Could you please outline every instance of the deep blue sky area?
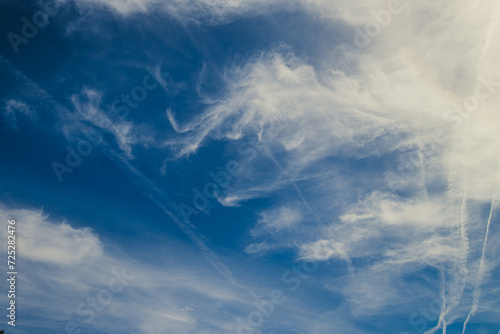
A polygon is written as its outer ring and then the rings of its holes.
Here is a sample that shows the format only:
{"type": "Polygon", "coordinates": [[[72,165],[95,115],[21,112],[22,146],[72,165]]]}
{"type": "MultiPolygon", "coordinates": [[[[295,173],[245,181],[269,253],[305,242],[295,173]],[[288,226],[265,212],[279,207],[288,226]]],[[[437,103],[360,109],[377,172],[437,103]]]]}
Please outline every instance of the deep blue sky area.
{"type": "MultiPolygon", "coordinates": [[[[167,0],[52,0],[20,1],[0,0],[0,220],[16,220],[16,296],[9,296],[10,284],[0,284],[2,326],[6,333],[201,333],[205,334],[442,333],[498,334],[500,329],[498,200],[499,178],[498,113],[498,11],[494,2],[433,4],[398,0],[364,3],[359,1],[167,0]],[[15,318],[6,308],[15,300],[15,318]]],[[[0,233],[0,248],[7,249],[9,234],[6,226],[0,233]]],[[[6,252],[1,269],[8,272],[6,252]]]]}

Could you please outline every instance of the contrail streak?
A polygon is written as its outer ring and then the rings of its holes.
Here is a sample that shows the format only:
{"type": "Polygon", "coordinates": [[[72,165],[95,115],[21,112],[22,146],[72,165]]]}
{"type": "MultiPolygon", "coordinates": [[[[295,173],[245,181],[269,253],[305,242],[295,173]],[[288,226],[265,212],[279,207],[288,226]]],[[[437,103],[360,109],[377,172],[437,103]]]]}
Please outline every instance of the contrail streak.
{"type": "MultiPolygon", "coordinates": [[[[213,251],[206,245],[204,236],[193,231],[193,226],[188,219],[181,218],[174,214],[177,210],[173,201],[168,198],[163,191],[158,188],[155,183],[148,178],[136,168],[130,164],[127,158],[117,152],[103,139],[97,146],[116,164],[142,181],[142,192],[148,196],[167,216],[171,218],[174,222],[204,254],[210,264],[226,279],[232,284],[250,293],[256,300],[261,301],[257,294],[249,288],[238,282],[229,269],[213,251]]],[[[82,128],[88,128],[81,121],[80,117],[74,114],[66,107],[53,98],[48,92],[26,76],[6,59],[0,54],[0,66],[4,66],[21,81],[31,89],[37,92],[37,96],[31,97],[30,98],[41,100],[47,104],[52,105],[58,112],[60,118],[65,117],[79,123],[82,128]]]]}
{"type": "Polygon", "coordinates": [[[464,334],[468,323],[478,310],[480,294],[481,294],[481,285],[484,278],[485,270],[485,266],[484,262],[487,243],[491,221],[492,215],[494,210],[495,201],[493,197],[491,204],[491,206],[486,228],[486,230],[483,244],[482,255],[480,261],[477,280],[476,280],[474,289],[473,298],[473,303],[471,308],[463,325],[463,329],[462,334],[464,334]]]}
{"type": "MultiPolygon", "coordinates": [[[[467,214],[467,189],[468,191],[467,182],[467,168],[463,168],[463,177],[462,186],[463,190],[460,205],[460,213],[459,217],[460,221],[460,235],[462,242],[462,258],[457,265],[458,273],[454,275],[458,277],[459,281],[451,293],[456,294],[454,298],[450,298],[450,301],[446,308],[442,311],[439,317],[438,322],[434,327],[426,331],[424,334],[433,334],[442,327],[443,334],[446,334],[447,326],[446,317],[451,311],[457,307],[460,302],[465,286],[465,281],[464,279],[468,271],[466,262],[468,255],[468,238],[466,226],[467,214]]],[[[446,291],[442,291],[441,293],[446,295],[446,291]]]]}

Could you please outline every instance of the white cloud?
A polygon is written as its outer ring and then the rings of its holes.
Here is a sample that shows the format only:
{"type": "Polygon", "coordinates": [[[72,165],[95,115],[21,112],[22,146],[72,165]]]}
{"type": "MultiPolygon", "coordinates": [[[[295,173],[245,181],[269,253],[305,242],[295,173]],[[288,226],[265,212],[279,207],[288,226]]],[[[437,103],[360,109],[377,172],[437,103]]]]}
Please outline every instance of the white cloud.
{"type": "MultiPolygon", "coordinates": [[[[372,38],[369,47],[357,50],[356,58],[349,59],[355,71],[344,71],[346,61],[328,56],[343,54],[338,45],[333,45],[322,61],[326,66],[320,70],[297,56],[289,48],[282,46],[269,50],[241,67],[229,70],[227,77],[228,94],[189,125],[176,150],[180,156],[191,154],[208,138],[244,142],[261,136],[272,126],[272,120],[279,119],[287,125],[252,162],[241,161],[242,168],[248,174],[228,188],[225,198],[232,201],[257,197],[271,197],[288,185],[307,203],[295,180],[307,180],[319,166],[332,166],[342,171],[347,191],[358,191],[358,202],[341,208],[333,204],[339,195],[331,193],[321,197],[323,205],[310,208],[324,220],[315,228],[316,240],[298,234],[294,237],[302,241],[301,253],[304,257],[321,260],[340,258],[350,263],[351,259],[375,257],[373,266],[361,266],[359,280],[364,282],[372,276],[378,278],[389,265],[399,269],[389,271],[388,282],[398,282],[399,277],[428,267],[443,268],[447,280],[459,282],[460,288],[448,292],[450,301],[438,327],[456,319],[459,300],[472,278],[468,263],[477,257],[470,248],[484,233],[472,233],[483,229],[486,220],[478,208],[499,196],[500,179],[498,175],[500,142],[494,139],[500,128],[500,117],[496,109],[500,102],[500,68],[496,59],[500,56],[499,29],[500,8],[496,1],[472,2],[402,2],[403,12],[392,16],[391,22],[372,38]],[[411,151],[416,153],[411,173],[405,173],[401,183],[388,186],[383,173],[372,172],[370,180],[359,179],[345,167],[335,165],[330,161],[367,161],[393,157],[411,151]],[[252,168],[269,158],[277,166],[262,172],[252,168]]],[[[376,1],[369,3],[313,1],[307,4],[309,12],[325,21],[341,20],[353,28],[353,35],[368,22],[376,22],[371,12],[386,9],[386,1],[376,1]]],[[[398,291],[393,289],[389,295],[373,297],[378,301],[371,312],[397,299],[398,291]]],[[[310,186],[336,183],[324,175],[302,183],[310,186]]],[[[271,247],[268,241],[254,243],[249,250],[257,251],[271,247]]],[[[345,289],[349,300],[359,300],[360,296],[349,295],[353,290],[345,289]]],[[[283,199],[281,205],[290,205],[290,199],[283,199]]],[[[395,168],[392,172],[398,174],[402,169],[395,168]]],[[[312,203],[321,202],[313,196],[312,203]]]]}
{"type": "Polygon", "coordinates": [[[36,120],[37,116],[36,111],[32,109],[29,105],[22,101],[13,100],[9,100],[5,102],[2,114],[6,120],[7,120],[11,127],[17,130],[17,119],[16,114],[22,115],[26,117],[32,121],[36,120]]]}
{"type": "Polygon", "coordinates": [[[303,219],[300,212],[291,208],[285,207],[281,207],[276,209],[268,210],[260,214],[261,218],[258,220],[257,225],[252,231],[252,235],[256,236],[265,233],[275,233],[287,228],[291,228],[303,219]]]}
{"type": "MultiPolygon", "coordinates": [[[[29,209],[11,209],[1,208],[0,215],[1,220],[15,219],[18,261],[19,285],[23,288],[18,301],[25,306],[24,312],[43,317],[47,324],[55,324],[52,330],[63,331],[67,321],[74,320],[80,328],[98,328],[102,330],[135,330],[142,333],[159,333],[173,331],[188,333],[203,328],[219,329],[235,320],[237,312],[245,308],[248,296],[241,291],[224,283],[216,273],[198,256],[198,252],[188,255],[187,251],[183,250],[183,265],[174,264],[169,260],[161,261],[160,265],[152,267],[144,259],[138,260],[125,255],[115,245],[109,245],[105,248],[99,237],[88,228],[76,228],[67,223],[57,222],[37,211],[29,209]],[[97,298],[99,291],[109,288],[110,280],[117,276],[113,272],[131,277],[121,291],[112,293],[112,302],[96,312],[94,319],[87,324],[89,313],[78,314],[77,308],[81,303],[86,304],[90,299],[97,298]],[[233,305],[234,312],[218,317],[212,315],[213,310],[233,305]],[[141,307],[137,307],[137,300],[142,300],[141,307]]],[[[166,259],[178,256],[179,246],[167,250],[163,247],[156,248],[154,253],[166,259]]],[[[1,229],[2,240],[7,240],[6,231],[1,229]]],[[[90,306],[84,306],[82,310],[90,310],[90,306]]]]}
{"type": "Polygon", "coordinates": [[[258,240],[263,240],[263,241],[253,243],[246,247],[245,251],[248,253],[255,253],[268,250],[284,246],[280,241],[286,238],[283,232],[288,233],[301,227],[299,225],[303,218],[300,211],[289,207],[278,207],[280,208],[269,209],[259,214],[260,218],[256,223],[254,228],[249,231],[252,237],[258,240]]]}
{"type": "MultiPolygon", "coordinates": [[[[471,263],[479,259],[472,246],[483,238],[479,232],[486,222],[481,206],[498,198],[500,182],[499,165],[500,141],[495,140],[500,129],[500,118],[497,108],[500,103],[499,31],[500,6],[495,0],[473,1],[401,1],[404,10],[374,36],[367,47],[355,50],[356,57],[341,59],[341,47],[328,40],[317,40],[331,46],[322,59],[323,68],[317,68],[283,44],[266,51],[240,67],[227,69],[227,94],[187,124],[179,125],[172,110],[167,115],[174,129],[183,135],[165,143],[179,158],[192,154],[209,138],[243,142],[261,138],[278,124],[286,124],[252,162],[241,158],[241,166],[246,175],[230,186],[221,202],[230,205],[255,197],[271,197],[287,186],[297,193],[307,210],[297,216],[313,216],[317,224],[307,235],[295,233],[302,257],[320,260],[343,259],[353,266],[342,291],[357,314],[374,314],[385,306],[402,300],[402,276],[429,268],[440,270],[444,281],[441,293],[448,301],[438,327],[455,320],[469,310],[458,304],[474,276],[471,263]],[[369,169],[370,159],[392,158],[410,151],[419,158],[409,162],[414,168],[411,173],[404,172],[403,182],[387,186],[384,173],[369,169]],[[354,202],[343,206],[337,205],[340,190],[356,194],[354,202]],[[357,164],[365,165],[371,180],[359,179],[350,169],[357,164]],[[331,167],[337,169],[344,179],[338,180],[322,171],[331,167]],[[331,187],[331,192],[317,195],[309,189],[331,187]],[[270,169],[262,171],[259,164],[265,159],[271,160],[270,169]],[[452,290],[445,288],[448,282],[456,282],[459,288],[452,290]],[[336,161],[349,161],[352,165],[340,166],[336,161]],[[334,187],[339,182],[345,183],[344,187],[334,187]],[[306,197],[299,186],[306,187],[306,197]]],[[[254,0],[234,1],[205,0],[200,2],[103,1],[123,14],[160,7],[183,21],[224,22],[237,16],[264,13],[281,4],[254,0]]],[[[294,2],[280,7],[287,10],[302,8],[326,25],[339,20],[352,28],[352,38],[369,23],[376,22],[372,12],[386,9],[387,1],[360,2],[315,0],[294,2]]],[[[295,227],[265,219],[254,230],[256,236],[267,231],[282,232],[295,227]]],[[[114,133],[125,152],[133,141],[129,137],[130,129],[124,126],[114,133]]],[[[272,247],[268,239],[254,244],[247,250],[258,251],[272,247]]],[[[291,208],[297,199],[281,198],[280,205],[291,208]]],[[[100,123],[102,119],[100,112],[92,112],[90,122],[100,123]]],[[[491,272],[498,262],[491,258],[484,272],[491,272]]],[[[189,321],[191,317],[174,312],[168,316],[189,321]]],[[[395,167],[392,171],[397,176],[402,170],[395,167]]]]}
{"type": "MultiPolygon", "coordinates": [[[[15,217],[17,221],[17,236],[18,240],[17,244],[19,251],[25,259],[41,263],[63,265],[77,265],[83,262],[89,262],[101,256],[103,251],[101,242],[88,228],[80,229],[76,229],[65,222],[53,223],[48,222],[47,217],[40,212],[36,212],[31,210],[24,209],[22,210],[11,210],[2,212],[2,217],[15,217]]],[[[5,237],[6,232],[2,230],[2,233],[5,237]]]]}
{"type": "MultiPolygon", "coordinates": [[[[85,88],[80,95],[73,95],[71,99],[78,113],[78,117],[83,121],[87,121],[91,123],[95,126],[103,130],[108,131],[113,134],[120,148],[128,158],[133,158],[132,150],[132,146],[140,141],[136,133],[132,122],[120,119],[111,119],[101,108],[101,94],[94,90],[85,88]]],[[[77,125],[78,129],[81,125],[77,125]]]]}

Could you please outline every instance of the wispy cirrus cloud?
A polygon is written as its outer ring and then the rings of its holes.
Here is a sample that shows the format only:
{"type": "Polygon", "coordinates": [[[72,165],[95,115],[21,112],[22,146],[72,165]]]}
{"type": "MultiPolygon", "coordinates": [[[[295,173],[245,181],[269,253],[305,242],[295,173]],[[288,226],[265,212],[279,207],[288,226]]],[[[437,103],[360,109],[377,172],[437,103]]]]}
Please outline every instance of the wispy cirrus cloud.
{"type": "MultiPolygon", "coordinates": [[[[347,187],[360,191],[359,202],[343,208],[325,204],[335,199],[333,192],[322,197],[323,205],[312,208],[323,217],[329,217],[327,227],[319,225],[316,233],[324,235],[313,242],[304,237],[300,250],[305,258],[320,260],[339,258],[349,261],[379,255],[373,265],[359,267],[365,274],[360,280],[368,282],[371,275],[377,277],[390,266],[400,268],[389,271],[390,279],[396,281],[407,273],[422,271],[429,267],[442,269],[447,280],[459,283],[460,289],[446,289],[444,294],[451,302],[443,301],[443,312],[433,332],[465,315],[460,300],[472,281],[471,268],[477,259],[471,248],[476,241],[484,239],[474,232],[485,226],[486,218],[476,210],[498,196],[498,143],[491,140],[492,131],[498,131],[500,122],[494,106],[499,104],[499,67],[493,60],[499,53],[496,41],[498,6],[495,2],[419,4],[401,1],[401,16],[395,17],[379,36],[353,60],[357,66],[356,73],[345,73],[338,59],[324,60],[328,67],[318,70],[286,48],[270,50],[227,73],[228,94],[185,129],[178,151],[180,156],[195,152],[207,138],[234,141],[257,139],[278,115],[287,122],[287,127],[261,155],[277,163],[276,168],[270,167],[267,178],[261,178],[262,173],[248,174],[227,189],[226,198],[246,200],[252,197],[271,197],[292,183],[276,181],[285,177],[300,180],[303,187],[336,182],[325,175],[311,179],[314,168],[331,165],[340,170],[347,187]],[[360,180],[346,168],[336,165],[332,161],[368,161],[396,155],[415,150],[420,158],[414,161],[415,171],[407,183],[390,188],[380,174],[374,172],[370,180],[360,180]],[[475,11],[483,20],[470,19],[465,12],[475,11]],[[235,190],[244,188],[261,190],[241,192],[235,190]]],[[[341,19],[356,29],[363,29],[367,20],[374,20],[372,11],[383,10],[382,2],[364,6],[354,4],[315,2],[316,9],[322,9],[323,19],[341,19]]],[[[393,294],[381,298],[373,312],[386,303],[394,303],[399,293],[396,288],[393,294]]],[[[250,249],[269,248],[261,242],[252,245],[250,249]]],[[[348,300],[353,300],[346,289],[348,300]]]]}
{"type": "Polygon", "coordinates": [[[109,109],[107,114],[102,108],[101,101],[102,95],[98,92],[91,89],[84,89],[81,95],[74,95],[70,98],[73,104],[81,121],[86,121],[102,130],[111,132],[114,136],[118,145],[127,157],[133,158],[132,149],[132,145],[139,143],[139,136],[134,129],[133,122],[118,118],[112,119],[109,115],[110,111],[109,109]]]}
{"type": "MultiPolygon", "coordinates": [[[[145,191],[203,251],[209,249],[205,239],[186,227],[171,210],[172,205],[151,179],[130,163],[133,151],[147,145],[156,154],[169,156],[175,162],[193,157],[206,145],[222,143],[239,163],[239,170],[217,199],[224,206],[238,207],[255,199],[273,200],[274,208],[259,210],[247,230],[252,240],[241,247],[248,253],[278,252],[287,247],[296,251],[297,257],[338,265],[320,285],[346,299],[345,309],[339,310],[360,318],[386,314],[396,308],[412,314],[411,304],[423,305],[438,297],[441,308],[433,324],[423,329],[433,333],[457,322],[473,321],[476,314],[491,322],[495,321],[494,281],[490,278],[497,273],[498,233],[493,202],[498,199],[500,146],[496,138],[500,125],[497,107],[500,103],[500,85],[498,29],[499,5],[495,2],[440,1],[402,2],[373,1],[368,4],[346,1],[294,1],[286,3],[257,1],[206,1],[197,2],[115,1],[78,1],[77,5],[93,7],[97,2],[114,8],[126,18],[135,13],[161,12],[185,22],[213,25],[276,11],[301,12],[332,31],[331,40],[320,38],[312,31],[309,37],[326,47],[314,62],[299,50],[279,41],[237,64],[227,66],[223,76],[223,89],[214,96],[203,93],[204,110],[186,116],[172,105],[163,114],[171,127],[168,131],[142,136],[138,127],[150,125],[111,120],[101,107],[101,95],[97,90],[86,89],[71,100],[78,114],[64,125],[78,132],[85,123],[109,130],[120,148],[119,152],[107,152],[120,166],[139,180],[145,191]],[[352,33],[345,38],[354,52],[347,52],[330,27],[340,20],[352,33]],[[397,7],[396,14],[387,19],[388,5],[397,7]],[[356,39],[364,35],[365,47],[356,46],[356,39]],[[409,163],[412,168],[404,170],[400,165],[409,163]],[[265,139],[269,132],[273,133],[272,141],[265,139]],[[390,182],[392,176],[400,177],[398,182],[390,182]],[[406,161],[408,153],[416,158],[406,161]]],[[[161,280],[164,271],[153,272],[151,279],[138,273],[144,268],[131,266],[152,288],[133,290],[138,295],[144,293],[153,300],[160,292],[164,293],[137,327],[139,331],[156,333],[166,328],[173,331],[193,332],[208,327],[215,330],[234,328],[229,315],[218,325],[214,324],[207,305],[213,302],[218,305],[237,304],[239,293],[226,295],[220,284],[202,285],[197,273],[161,280]],[[196,295],[203,310],[197,313],[172,290],[188,281],[186,296],[196,295]]],[[[98,250],[100,245],[89,233],[60,224],[54,231],[84,247],[93,240],[98,250]]],[[[233,273],[215,256],[213,263],[234,284],[233,273]]],[[[322,323],[300,327],[321,333],[331,328],[322,323]]],[[[323,313],[338,319],[340,314],[330,310],[323,313]]],[[[67,264],[70,260],[62,258],[57,265],[67,264]]],[[[163,162],[162,175],[169,166],[163,162]]],[[[67,256],[77,257],[70,249],[67,256]]]]}
{"type": "MultiPolygon", "coordinates": [[[[174,330],[188,332],[201,328],[223,328],[231,325],[235,320],[236,314],[227,314],[216,321],[211,315],[214,305],[240,304],[238,308],[244,309],[246,303],[245,296],[238,291],[229,289],[207,270],[202,260],[198,265],[193,262],[183,268],[171,264],[158,269],[153,269],[147,264],[127,255],[115,245],[104,244],[99,235],[87,228],[76,228],[66,221],[59,222],[45,215],[40,211],[29,209],[7,209],[3,207],[0,211],[1,219],[15,219],[18,239],[18,253],[23,255],[18,265],[23,292],[19,298],[27,315],[43,314],[46,323],[55,331],[63,331],[68,322],[76,323],[78,328],[91,328],[101,331],[129,328],[144,333],[155,333],[174,330]],[[108,297],[99,297],[99,291],[107,289],[113,277],[122,278],[125,282],[119,292],[114,291],[108,304],[108,297]],[[132,301],[140,297],[145,303],[140,312],[132,301]],[[93,309],[90,303],[97,295],[97,303],[93,309]],[[42,310],[51,310],[50,315],[42,310]]],[[[7,240],[6,231],[1,230],[2,240],[7,240]]]]}
{"type": "Polygon", "coordinates": [[[15,100],[7,100],[3,108],[3,115],[5,119],[9,121],[10,125],[13,129],[18,129],[17,124],[17,120],[20,114],[21,115],[27,118],[32,121],[36,120],[37,116],[35,111],[28,105],[24,102],[15,100]]]}

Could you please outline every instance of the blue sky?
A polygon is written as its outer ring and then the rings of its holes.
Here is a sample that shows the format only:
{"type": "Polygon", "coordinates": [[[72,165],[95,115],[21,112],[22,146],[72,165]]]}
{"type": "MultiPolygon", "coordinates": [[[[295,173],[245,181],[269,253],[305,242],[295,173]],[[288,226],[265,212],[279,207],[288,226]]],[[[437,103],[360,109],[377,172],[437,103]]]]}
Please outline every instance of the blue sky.
{"type": "MultiPolygon", "coordinates": [[[[500,333],[499,262],[500,131],[499,5],[494,1],[446,1],[252,0],[82,0],[0,1],[0,75],[0,218],[16,220],[18,244],[17,326],[6,326],[6,333],[260,333],[264,334],[315,333],[500,333]]],[[[7,228],[1,231],[0,243],[6,248],[7,228]]]]}

